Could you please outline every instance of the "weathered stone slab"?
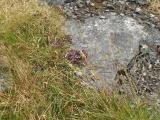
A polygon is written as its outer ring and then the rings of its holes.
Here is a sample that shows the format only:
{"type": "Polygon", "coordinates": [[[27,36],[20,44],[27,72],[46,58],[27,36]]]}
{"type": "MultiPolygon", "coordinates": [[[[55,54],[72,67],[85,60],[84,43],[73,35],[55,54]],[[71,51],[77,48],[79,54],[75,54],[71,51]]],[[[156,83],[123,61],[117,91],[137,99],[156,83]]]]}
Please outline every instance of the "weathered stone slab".
{"type": "Polygon", "coordinates": [[[160,38],[159,32],[156,30],[152,28],[148,28],[141,25],[137,23],[134,19],[124,16],[120,16],[113,13],[109,13],[111,14],[106,14],[104,15],[106,19],[101,19],[98,17],[88,18],[84,23],[75,21],[76,20],[70,20],[66,22],[65,29],[66,33],[67,33],[73,37],[73,48],[79,49],[83,49],[87,50],[89,55],[88,60],[92,70],[96,71],[97,76],[98,76],[109,85],[113,83],[116,74],[118,69],[121,67],[126,66],[138,50],[139,42],[141,40],[151,40],[153,41],[159,38],[160,38]]]}

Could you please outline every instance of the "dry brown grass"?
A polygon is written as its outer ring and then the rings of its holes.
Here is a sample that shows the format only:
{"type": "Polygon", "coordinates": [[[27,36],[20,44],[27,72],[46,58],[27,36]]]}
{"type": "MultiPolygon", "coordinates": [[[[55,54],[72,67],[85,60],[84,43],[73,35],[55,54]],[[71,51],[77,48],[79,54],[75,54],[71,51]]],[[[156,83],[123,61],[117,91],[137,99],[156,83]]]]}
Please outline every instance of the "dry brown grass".
{"type": "MultiPolygon", "coordinates": [[[[23,42],[24,36],[28,37],[25,39],[32,39],[30,40],[36,39],[34,35],[35,35],[41,39],[40,37],[46,37],[52,39],[53,39],[56,37],[64,37],[64,33],[63,32],[62,27],[64,23],[64,18],[61,11],[56,8],[50,8],[50,7],[46,5],[41,5],[43,6],[38,5],[37,0],[1,0],[0,3],[0,25],[1,23],[0,29],[0,33],[7,34],[12,32],[13,33],[14,32],[15,37],[20,37],[15,39],[23,42]],[[22,31],[24,32],[26,33],[22,33],[22,31]],[[28,34],[28,35],[24,35],[24,34],[28,34]]],[[[0,38],[1,39],[3,39],[3,37],[0,38]]]]}
{"type": "Polygon", "coordinates": [[[150,3],[148,9],[153,13],[157,15],[160,15],[160,0],[150,0],[150,3]]]}

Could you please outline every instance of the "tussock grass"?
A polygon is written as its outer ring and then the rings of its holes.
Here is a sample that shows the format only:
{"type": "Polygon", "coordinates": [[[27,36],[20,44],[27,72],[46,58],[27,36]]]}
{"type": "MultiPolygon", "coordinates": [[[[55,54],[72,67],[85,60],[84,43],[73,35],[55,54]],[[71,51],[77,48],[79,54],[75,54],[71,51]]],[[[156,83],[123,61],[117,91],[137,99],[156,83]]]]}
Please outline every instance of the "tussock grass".
{"type": "Polygon", "coordinates": [[[143,103],[137,100],[134,104],[126,98],[106,91],[98,92],[92,89],[87,88],[81,85],[80,81],[73,75],[74,68],[63,57],[68,47],[67,44],[57,48],[50,46],[49,41],[57,39],[61,40],[65,42],[65,35],[63,31],[64,18],[62,14],[58,9],[49,7],[45,5],[39,6],[37,2],[33,0],[1,0],[0,5],[0,64],[6,66],[5,73],[8,77],[9,85],[5,90],[0,92],[0,120],[76,120],[74,119],[83,120],[153,120],[159,120],[160,117],[156,111],[151,110],[143,103]]]}
{"type": "Polygon", "coordinates": [[[158,0],[150,0],[150,4],[148,9],[153,13],[157,15],[160,15],[160,1],[158,0]]]}

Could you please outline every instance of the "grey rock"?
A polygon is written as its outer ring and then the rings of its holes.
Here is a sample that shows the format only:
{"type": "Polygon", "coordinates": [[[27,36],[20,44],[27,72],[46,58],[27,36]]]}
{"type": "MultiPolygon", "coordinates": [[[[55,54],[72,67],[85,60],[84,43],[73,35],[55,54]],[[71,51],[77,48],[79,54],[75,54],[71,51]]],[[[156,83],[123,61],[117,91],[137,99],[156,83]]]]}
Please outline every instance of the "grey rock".
{"type": "Polygon", "coordinates": [[[97,77],[102,80],[102,85],[110,86],[110,85],[114,84],[114,79],[118,70],[122,67],[127,65],[138,50],[139,42],[139,41],[144,40],[149,40],[154,41],[159,38],[160,38],[160,35],[158,31],[154,29],[149,27],[145,27],[137,23],[137,21],[129,17],[123,16],[119,16],[111,13],[107,14],[107,12],[104,16],[108,19],[99,19],[99,17],[94,16],[94,17],[86,19],[85,23],[78,22],[74,20],[70,20],[66,22],[65,26],[65,30],[68,34],[73,36],[73,48],[80,49],[85,49],[88,53],[89,54],[88,61],[90,69],[90,70],[96,72],[95,76],[99,76],[97,77]]]}

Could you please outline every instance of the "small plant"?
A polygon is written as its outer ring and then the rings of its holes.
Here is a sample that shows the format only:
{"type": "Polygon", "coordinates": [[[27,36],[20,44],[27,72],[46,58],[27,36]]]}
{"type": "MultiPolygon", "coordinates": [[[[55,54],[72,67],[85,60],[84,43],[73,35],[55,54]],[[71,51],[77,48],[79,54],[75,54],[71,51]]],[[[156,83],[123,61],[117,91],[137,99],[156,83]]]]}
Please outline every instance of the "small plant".
{"type": "Polygon", "coordinates": [[[87,63],[87,56],[88,56],[86,51],[84,50],[78,50],[72,49],[68,51],[65,56],[72,64],[81,65],[86,65],[87,63]]]}

